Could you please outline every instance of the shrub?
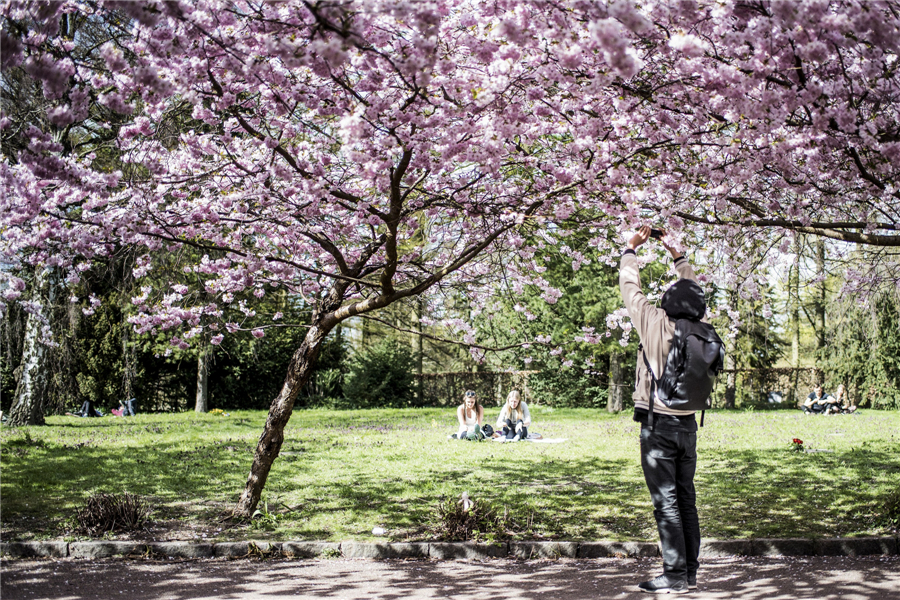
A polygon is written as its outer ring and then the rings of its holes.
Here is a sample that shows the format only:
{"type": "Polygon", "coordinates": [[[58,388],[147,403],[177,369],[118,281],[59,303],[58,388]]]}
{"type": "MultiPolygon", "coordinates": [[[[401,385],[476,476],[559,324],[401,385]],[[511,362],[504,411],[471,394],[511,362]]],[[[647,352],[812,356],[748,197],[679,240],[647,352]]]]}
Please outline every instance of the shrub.
{"type": "Polygon", "coordinates": [[[410,347],[392,338],[384,338],[376,343],[360,350],[350,359],[344,383],[344,395],[349,407],[357,408],[376,407],[390,407],[399,408],[417,405],[415,393],[415,382],[413,353],[410,347]]]}
{"type": "Polygon", "coordinates": [[[107,532],[120,531],[129,531],[141,529],[149,519],[150,511],[149,505],[140,497],[129,493],[115,494],[99,493],[89,497],[84,507],[76,512],[75,519],[78,525],[78,530],[92,537],[97,537],[107,532]]]}
{"type": "Polygon", "coordinates": [[[545,369],[534,374],[527,380],[533,397],[537,398],[542,404],[556,407],[577,408],[605,408],[608,400],[608,382],[598,377],[584,374],[581,369],[569,368],[562,369],[545,369]]]}
{"type": "Polygon", "coordinates": [[[895,530],[900,530],[900,491],[895,491],[889,495],[882,508],[882,511],[878,519],[878,524],[895,530]]]}
{"type": "Polygon", "coordinates": [[[464,492],[459,499],[453,497],[439,502],[437,508],[438,523],[433,529],[438,538],[454,541],[465,541],[470,539],[491,541],[510,537],[508,530],[511,523],[508,510],[504,509],[502,514],[489,503],[476,499],[470,499],[468,493],[464,492]]]}

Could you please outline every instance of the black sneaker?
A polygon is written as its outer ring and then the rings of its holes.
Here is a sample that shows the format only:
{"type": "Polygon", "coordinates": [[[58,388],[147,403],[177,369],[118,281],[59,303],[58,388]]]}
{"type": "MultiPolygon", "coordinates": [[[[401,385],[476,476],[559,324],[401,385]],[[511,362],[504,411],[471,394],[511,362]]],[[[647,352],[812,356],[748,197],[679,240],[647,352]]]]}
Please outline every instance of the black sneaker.
{"type": "Polygon", "coordinates": [[[697,589],[697,579],[696,574],[688,574],[687,579],[687,586],[689,590],[697,589]]]}
{"type": "Polygon", "coordinates": [[[686,580],[680,580],[672,579],[666,575],[661,575],[651,580],[641,583],[638,586],[641,591],[651,593],[672,593],[674,594],[687,593],[689,588],[686,580]]]}

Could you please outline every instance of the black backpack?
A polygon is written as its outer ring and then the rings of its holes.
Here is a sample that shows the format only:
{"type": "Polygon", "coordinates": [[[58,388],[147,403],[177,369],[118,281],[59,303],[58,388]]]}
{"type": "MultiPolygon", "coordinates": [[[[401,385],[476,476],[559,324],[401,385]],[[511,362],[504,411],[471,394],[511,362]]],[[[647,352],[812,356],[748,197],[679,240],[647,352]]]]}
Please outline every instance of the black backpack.
{"type": "Polygon", "coordinates": [[[641,347],[643,359],[652,377],[650,402],[648,417],[648,426],[653,427],[654,397],[658,394],[659,399],[668,407],[679,410],[701,410],[701,427],[705,414],[705,410],[711,406],[710,397],[717,376],[724,367],[724,345],[711,324],[685,318],[676,320],[675,331],[662,376],[657,379],[641,347]]]}

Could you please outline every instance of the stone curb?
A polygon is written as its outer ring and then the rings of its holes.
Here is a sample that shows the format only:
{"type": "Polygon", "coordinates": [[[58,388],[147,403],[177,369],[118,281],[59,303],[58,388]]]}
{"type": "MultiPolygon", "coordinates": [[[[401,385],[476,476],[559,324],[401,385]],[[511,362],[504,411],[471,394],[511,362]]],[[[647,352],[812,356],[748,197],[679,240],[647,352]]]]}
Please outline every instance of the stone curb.
{"type": "Polygon", "coordinates": [[[599,541],[597,542],[583,542],[578,544],[577,554],[577,558],[627,557],[656,557],[660,555],[657,543],[639,542],[613,542],[599,541]]]}
{"type": "MultiPolygon", "coordinates": [[[[626,557],[659,557],[658,544],[645,542],[615,542],[517,541],[495,544],[484,544],[469,542],[307,542],[303,541],[273,542],[252,541],[207,543],[181,542],[127,542],[123,541],[45,542],[26,542],[0,542],[0,557],[5,559],[24,558],[104,558],[120,556],[130,557],[199,559],[210,558],[329,558],[341,556],[347,558],[382,559],[428,558],[440,560],[506,558],[532,559],[626,557]]],[[[701,557],[757,556],[839,556],[900,555],[900,540],[896,537],[867,537],[863,538],[757,538],[746,540],[703,540],[700,550],[701,557]]]]}
{"type": "Polygon", "coordinates": [[[432,542],[428,544],[429,548],[429,558],[445,560],[462,559],[476,559],[497,558],[506,557],[509,552],[509,543],[493,544],[482,544],[467,542],[432,542]]]}
{"type": "Polygon", "coordinates": [[[527,559],[538,558],[576,558],[579,544],[575,542],[553,542],[531,541],[523,541],[521,542],[510,542],[509,554],[517,558],[527,559]]]}

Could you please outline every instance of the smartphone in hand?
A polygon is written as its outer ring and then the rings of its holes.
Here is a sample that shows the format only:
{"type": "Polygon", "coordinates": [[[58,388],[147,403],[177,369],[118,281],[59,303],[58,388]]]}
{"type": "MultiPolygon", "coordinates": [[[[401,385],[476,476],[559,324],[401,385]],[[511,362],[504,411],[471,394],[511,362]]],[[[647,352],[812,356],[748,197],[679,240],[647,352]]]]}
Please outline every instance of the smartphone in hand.
{"type": "Polygon", "coordinates": [[[664,234],[664,232],[663,231],[659,229],[655,229],[651,228],[650,233],[650,237],[654,239],[661,240],[664,234]]]}

